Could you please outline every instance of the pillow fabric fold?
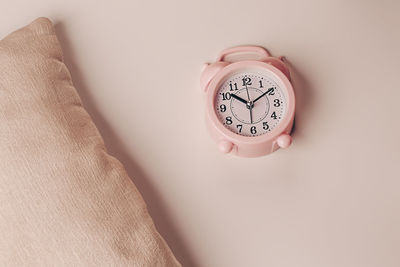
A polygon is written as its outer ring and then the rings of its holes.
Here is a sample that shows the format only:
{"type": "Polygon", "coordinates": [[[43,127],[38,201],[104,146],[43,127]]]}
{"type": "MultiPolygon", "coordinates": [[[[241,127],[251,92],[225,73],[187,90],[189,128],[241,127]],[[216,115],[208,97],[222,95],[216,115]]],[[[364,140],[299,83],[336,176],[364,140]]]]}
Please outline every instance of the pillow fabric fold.
{"type": "Polygon", "coordinates": [[[73,85],[69,71],[63,62],[62,51],[51,22],[45,18],[39,18],[27,26],[12,33],[0,41],[0,266],[180,266],[168,246],[157,231],[140,194],[128,176],[121,163],[107,153],[102,139],[90,117],[82,106],[80,99],[73,85]]]}

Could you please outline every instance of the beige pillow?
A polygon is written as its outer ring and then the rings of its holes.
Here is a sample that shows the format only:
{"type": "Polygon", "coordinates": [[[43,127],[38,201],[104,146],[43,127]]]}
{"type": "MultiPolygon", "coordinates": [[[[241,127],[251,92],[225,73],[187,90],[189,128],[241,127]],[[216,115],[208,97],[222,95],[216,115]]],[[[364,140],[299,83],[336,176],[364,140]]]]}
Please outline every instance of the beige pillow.
{"type": "Polygon", "coordinates": [[[83,108],[79,97],[72,83],[69,71],[63,62],[61,49],[51,22],[45,18],[39,18],[29,25],[11,34],[0,42],[0,266],[180,266],[168,247],[157,231],[146,209],[145,203],[119,161],[107,154],[102,138],[88,114],[83,108]]]}

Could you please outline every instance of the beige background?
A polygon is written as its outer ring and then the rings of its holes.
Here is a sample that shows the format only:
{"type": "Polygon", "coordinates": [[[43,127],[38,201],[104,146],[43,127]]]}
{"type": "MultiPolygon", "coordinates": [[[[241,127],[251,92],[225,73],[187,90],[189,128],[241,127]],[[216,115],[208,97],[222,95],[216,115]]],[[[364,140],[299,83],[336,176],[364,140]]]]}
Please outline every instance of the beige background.
{"type": "Polygon", "coordinates": [[[253,266],[304,267],[336,266],[345,267],[400,267],[400,173],[399,166],[400,140],[400,90],[398,81],[400,65],[400,1],[394,1],[158,1],[82,1],[26,0],[0,2],[0,33],[2,37],[39,16],[47,16],[54,21],[77,89],[104,137],[111,153],[122,161],[146,200],[158,228],[184,266],[219,267],[253,266]],[[266,157],[250,159],[221,155],[207,134],[203,121],[204,107],[198,81],[202,63],[213,60],[221,49],[240,44],[257,44],[267,47],[273,55],[285,55],[290,60],[298,104],[293,146],[266,157]]]}

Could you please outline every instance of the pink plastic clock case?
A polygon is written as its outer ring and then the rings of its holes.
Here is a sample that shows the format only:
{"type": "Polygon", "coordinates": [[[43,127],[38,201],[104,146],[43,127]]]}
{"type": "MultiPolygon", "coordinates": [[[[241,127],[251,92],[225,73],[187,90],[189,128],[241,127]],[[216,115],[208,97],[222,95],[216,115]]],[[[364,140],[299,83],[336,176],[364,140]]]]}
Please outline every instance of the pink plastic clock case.
{"type": "MultiPolygon", "coordinates": [[[[280,147],[286,147],[290,145],[291,139],[289,135],[292,128],[295,110],[295,98],[293,88],[288,78],[288,71],[286,67],[280,59],[269,57],[268,53],[266,57],[261,59],[270,63],[255,60],[247,61],[242,61],[231,63],[220,61],[212,64],[204,71],[208,73],[209,78],[202,78],[202,85],[206,91],[206,122],[212,138],[217,142],[220,150],[224,152],[230,152],[239,156],[246,157],[255,157],[268,154],[276,150],[280,147]],[[282,84],[284,88],[284,92],[287,100],[286,113],[284,117],[277,127],[273,129],[270,133],[254,137],[247,137],[238,135],[225,128],[218,118],[215,112],[215,99],[217,90],[223,81],[231,74],[249,69],[272,73],[282,84]],[[206,80],[210,80],[208,85],[206,80]],[[277,64],[279,68],[275,67],[277,64]]],[[[219,58],[223,60],[223,56],[219,58]]]]}

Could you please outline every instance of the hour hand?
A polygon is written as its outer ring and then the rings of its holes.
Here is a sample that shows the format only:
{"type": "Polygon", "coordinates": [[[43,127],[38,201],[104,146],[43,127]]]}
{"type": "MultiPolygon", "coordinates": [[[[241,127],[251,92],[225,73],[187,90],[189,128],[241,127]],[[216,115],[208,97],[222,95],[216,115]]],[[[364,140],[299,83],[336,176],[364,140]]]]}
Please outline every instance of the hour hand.
{"type": "Polygon", "coordinates": [[[247,101],[240,97],[235,94],[231,94],[231,98],[232,97],[241,102],[245,104],[247,104],[247,101]]]}

